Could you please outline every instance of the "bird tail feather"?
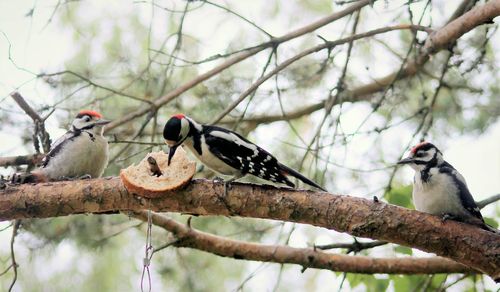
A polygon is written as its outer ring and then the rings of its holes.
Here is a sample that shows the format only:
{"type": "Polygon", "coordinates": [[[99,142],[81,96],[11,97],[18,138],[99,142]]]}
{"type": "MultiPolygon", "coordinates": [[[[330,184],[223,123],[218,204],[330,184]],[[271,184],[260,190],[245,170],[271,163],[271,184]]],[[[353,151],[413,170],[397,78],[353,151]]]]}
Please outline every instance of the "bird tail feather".
{"type": "Polygon", "coordinates": [[[500,234],[500,230],[496,229],[493,227],[485,223],[480,227],[485,230],[493,233],[500,234]]]}
{"type": "Polygon", "coordinates": [[[293,169],[287,166],[280,163],[279,166],[280,164],[281,169],[287,173],[288,174],[296,178],[309,185],[319,189],[323,191],[328,192],[328,191],[313,181],[309,179],[293,169]]]}

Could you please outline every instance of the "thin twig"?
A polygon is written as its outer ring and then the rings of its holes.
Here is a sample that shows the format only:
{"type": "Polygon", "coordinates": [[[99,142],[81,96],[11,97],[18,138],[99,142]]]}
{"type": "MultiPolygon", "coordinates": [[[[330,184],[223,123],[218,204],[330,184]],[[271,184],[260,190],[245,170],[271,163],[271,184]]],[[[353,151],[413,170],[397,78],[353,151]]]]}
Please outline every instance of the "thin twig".
{"type": "Polygon", "coordinates": [[[11,96],[14,100],[25,113],[29,116],[30,116],[33,121],[42,121],[42,119],[38,114],[37,112],[33,110],[21,95],[16,91],[11,93],[11,96]]]}
{"type": "Polygon", "coordinates": [[[247,96],[255,91],[259,86],[270,78],[290,65],[306,56],[322,50],[330,48],[364,38],[379,34],[397,30],[425,30],[420,26],[402,24],[400,25],[385,27],[354,35],[333,41],[329,41],[305,50],[298,54],[286,60],[262,77],[257,80],[248,88],[220,114],[210,123],[213,124],[217,123],[243,101],[247,96]]]}
{"type": "Polygon", "coordinates": [[[341,248],[344,249],[348,249],[348,253],[352,252],[357,253],[363,250],[372,248],[388,244],[388,242],[382,241],[360,242],[356,241],[352,243],[337,243],[322,245],[314,245],[313,247],[316,249],[324,250],[341,248]]]}
{"type": "MultiPolygon", "coordinates": [[[[316,30],[317,29],[344,17],[366,6],[373,2],[372,0],[362,0],[341,11],[332,14],[282,36],[256,46],[248,50],[236,55],[210,70],[183,84],[167,94],[159,98],[154,101],[155,107],[159,108],[200,83],[216,75],[235,64],[236,64],[266,49],[291,40],[316,30]]],[[[120,118],[107,125],[104,131],[109,131],[149,112],[152,108],[148,107],[143,107],[120,118]]]]}
{"type": "Polygon", "coordinates": [[[39,144],[38,139],[40,139],[45,154],[50,151],[50,145],[51,143],[50,136],[45,129],[44,123],[45,119],[41,117],[37,112],[33,110],[25,100],[17,91],[11,93],[11,96],[14,100],[27,115],[31,117],[35,125],[35,131],[33,137],[34,146],[37,153],[40,153],[39,148],[39,144]]]}
{"type": "Polygon", "coordinates": [[[10,245],[11,263],[12,269],[13,267],[14,276],[12,281],[9,287],[8,291],[11,292],[17,280],[18,273],[17,272],[18,265],[15,258],[14,245],[16,235],[20,226],[21,222],[20,220],[15,220],[13,226],[13,230],[10,245]]]}

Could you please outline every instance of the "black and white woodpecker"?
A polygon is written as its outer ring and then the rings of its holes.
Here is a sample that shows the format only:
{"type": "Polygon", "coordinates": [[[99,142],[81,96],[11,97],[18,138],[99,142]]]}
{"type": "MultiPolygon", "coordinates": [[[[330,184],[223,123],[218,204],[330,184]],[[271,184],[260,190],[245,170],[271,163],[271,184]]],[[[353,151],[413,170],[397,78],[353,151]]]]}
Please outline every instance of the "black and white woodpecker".
{"type": "Polygon", "coordinates": [[[294,188],[296,186],[286,176],[292,176],[311,186],[317,188],[326,192],[326,190],[311,180],[294,170],[279,162],[275,157],[265,150],[246,139],[237,133],[221,127],[208,125],[203,125],[182,114],[176,114],[169,119],[164,127],[163,135],[165,142],[169,147],[169,154],[168,163],[169,163],[179,145],[184,144],[204,165],[218,173],[233,177],[225,182],[226,184],[238,179],[248,174],[253,175],[268,181],[284,184],[294,188]]]}
{"type": "Polygon", "coordinates": [[[409,156],[397,163],[400,164],[407,164],[415,170],[412,196],[416,210],[440,216],[444,219],[452,219],[463,222],[476,225],[486,230],[494,232],[499,232],[485,223],[481,213],[472,196],[468,188],[464,178],[454,167],[444,160],[441,152],[434,144],[427,142],[422,142],[411,149],[409,156]]]}
{"type": "Polygon", "coordinates": [[[13,182],[19,182],[24,183],[53,181],[84,177],[98,178],[102,175],[108,163],[108,144],[103,135],[103,127],[111,121],[102,118],[102,115],[95,111],[87,110],[82,110],[77,115],[71,125],[70,129],[53,144],[50,150],[44,158],[41,167],[26,175],[15,175],[12,179],[13,182]]]}

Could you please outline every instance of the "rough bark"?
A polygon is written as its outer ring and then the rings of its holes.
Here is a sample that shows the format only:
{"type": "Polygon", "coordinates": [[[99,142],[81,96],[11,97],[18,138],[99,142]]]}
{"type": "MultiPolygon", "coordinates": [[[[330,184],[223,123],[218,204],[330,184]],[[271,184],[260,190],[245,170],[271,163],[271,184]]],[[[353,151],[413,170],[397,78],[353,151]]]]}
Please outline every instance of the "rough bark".
{"type": "Polygon", "coordinates": [[[439,217],[383,203],[350,196],[336,195],[326,193],[234,183],[225,198],[223,184],[204,180],[195,180],[184,189],[173,193],[166,194],[163,198],[148,200],[128,193],[118,178],[103,178],[103,179],[14,186],[0,192],[0,220],[62,216],[81,213],[138,210],[150,208],[154,211],[166,211],[207,215],[240,216],[281,220],[314,225],[348,233],[355,236],[377,239],[412,247],[446,257],[487,274],[500,281],[500,235],[485,231],[477,227],[449,220],[444,222],[439,217]]]}
{"type": "MultiPolygon", "coordinates": [[[[173,233],[177,240],[172,246],[197,249],[221,256],[237,259],[300,265],[305,269],[309,268],[324,269],[343,272],[373,274],[377,273],[390,274],[424,274],[447,273],[475,273],[474,270],[458,263],[441,257],[423,258],[404,257],[400,258],[377,258],[365,256],[353,256],[329,253],[311,248],[300,248],[278,245],[266,245],[229,239],[199,231],[161,215],[152,213],[152,223],[173,233]]],[[[133,212],[132,216],[147,222],[147,211],[133,212]]]]}

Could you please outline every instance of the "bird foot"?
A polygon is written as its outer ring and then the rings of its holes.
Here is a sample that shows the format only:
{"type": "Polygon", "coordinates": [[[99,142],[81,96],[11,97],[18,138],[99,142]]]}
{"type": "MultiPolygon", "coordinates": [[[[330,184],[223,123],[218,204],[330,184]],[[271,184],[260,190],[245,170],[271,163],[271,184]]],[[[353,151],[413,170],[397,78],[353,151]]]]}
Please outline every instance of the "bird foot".
{"type": "Polygon", "coordinates": [[[223,196],[226,197],[229,189],[230,189],[231,186],[230,185],[233,180],[224,180],[223,178],[219,177],[214,177],[213,180],[214,183],[223,183],[224,185],[224,191],[223,196]]]}
{"type": "Polygon", "coordinates": [[[448,220],[455,220],[456,217],[450,214],[445,213],[447,214],[442,215],[441,220],[444,222],[448,220]]]}
{"type": "Polygon", "coordinates": [[[57,181],[70,181],[79,180],[90,179],[93,177],[89,174],[86,174],[78,177],[74,177],[62,176],[57,179],[57,181]]]}
{"type": "Polygon", "coordinates": [[[224,197],[227,197],[228,190],[231,189],[231,182],[227,181],[224,181],[224,197]]]}
{"type": "Polygon", "coordinates": [[[31,181],[32,177],[32,175],[28,173],[14,173],[10,178],[10,184],[15,184],[13,185],[28,183],[34,181],[31,181]]]}

